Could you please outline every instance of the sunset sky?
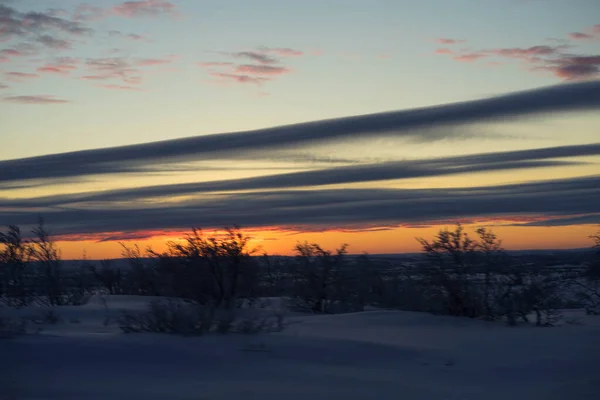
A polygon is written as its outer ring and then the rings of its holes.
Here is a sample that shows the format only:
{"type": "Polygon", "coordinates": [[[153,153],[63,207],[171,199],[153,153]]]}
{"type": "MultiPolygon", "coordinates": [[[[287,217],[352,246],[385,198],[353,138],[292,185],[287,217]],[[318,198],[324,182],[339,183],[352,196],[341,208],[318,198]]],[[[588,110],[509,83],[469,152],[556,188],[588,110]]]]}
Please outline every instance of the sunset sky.
{"type": "Polygon", "coordinates": [[[394,253],[418,251],[417,236],[431,237],[436,231],[460,221],[470,229],[488,225],[503,238],[508,249],[570,248],[591,246],[588,236],[600,229],[600,1],[596,0],[307,0],[300,2],[277,0],[146,0],[140,1],[0,0],[0,225],[18,224],[27,232],[41,214],[58,241],[65,258],[118,258],[120,240],[160,249],[165,240],[181,238],[192,226],[210,230],[235,224],[244,227],[260,247],[271,253],[289,254],[297,241],[316,241],[330,249],[347,242],[351,253],[394,253]]]}

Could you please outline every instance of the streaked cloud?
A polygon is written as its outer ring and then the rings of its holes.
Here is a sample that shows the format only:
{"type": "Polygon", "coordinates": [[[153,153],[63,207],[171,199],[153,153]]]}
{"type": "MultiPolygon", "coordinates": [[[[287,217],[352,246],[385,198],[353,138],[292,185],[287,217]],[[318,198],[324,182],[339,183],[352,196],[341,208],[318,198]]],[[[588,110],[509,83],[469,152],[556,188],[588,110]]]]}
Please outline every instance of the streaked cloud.
{"type": "Polygon", "coordinates": [[[483,99],[424,108],[356,116],[289,125],[250,131],[208,135],[122,147],[107,148],[15,160],[0,161],[0,169],[11,172],[0,175],[0,181],[6,182],[29,179],[74,177],[96,174],[132,171],[143,171],[146,165],[159,163],[166,164],[194,160],[203,160],[237,154],[279,149],[307,144],[330,142],[347,138],[389,136],[429,142],[463,135],[462,131],[448,128],[456,125],[502,119],[503,121],[526,116],[598,110],[600,106],[600,80],[559,85],[483,99]]]}
{"type": "MultiPolygon", "coordinates": [[[[305,229],[325,228],[330,229],[356,226],[362,224],[396,226],[407,224],[434,224],[438,221],[485,220],[490,217],[508,219],[537,220],[540,225],[546,220],[587,216],[589,220],[600,221],[600,175],[570,179],[560,179],[508,185],[452,188],[446,189],[338,189],[257,191],[196,198],[174,202],[136,207],[117,208],[109,204],[97,204],[91,208],[52,208],[43,211],[46,221],[52,224],[55,234],[88,234],[104,232],[127,232],[141,230],[189,229],[190,225],[212,228],[237,224],[249,227],[301,227],[305,229]]],[[[38,211],[0,211],[0,218],[8,224],[33,225],[38,211]]]]}
{"type": "Polygon", "coordinates": [[[69,100],[60,99],[53,96],[45,95],[21,95],[19,96],[8,96],[3,98],[3,101],[8,102],[14,103],[29,104],[58,104],[69,103],[69,100]]]}
{"type": "Polygon", "coordinates": [[[26,207],[32,208],[45,207],[63,207],[75,203],[109,201],[135,203],[151,198],[169,197],[187,195],[197,195],[221,192],[278,189],[292,189],[332,185],[339,185],[380,181],[438,177],[443,176],[513,170],[521,170],[582,165],[576,158],[600,155],[600,143],[594,144],[556,147],[504,152],[485,153],[472,155],[401,161],[395,161],[339,166],[315,170],[286,173],[250,178],[213,181],[194,183],[172,184],[93,192],[82,194],[50,196],[25,200],[0,200],[0,207],[4,209],[26,207]]]}

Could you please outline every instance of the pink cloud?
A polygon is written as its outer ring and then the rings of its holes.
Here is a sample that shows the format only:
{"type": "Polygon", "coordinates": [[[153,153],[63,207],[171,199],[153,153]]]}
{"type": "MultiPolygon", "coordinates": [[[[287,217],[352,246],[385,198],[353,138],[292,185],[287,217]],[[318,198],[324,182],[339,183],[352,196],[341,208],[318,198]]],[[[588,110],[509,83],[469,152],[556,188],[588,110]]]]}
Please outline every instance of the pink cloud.
{"type": "Polygon", "coordinates": [[[597,78],[600,77],[600,56],[573,56],[571,57],[567,57],[554,61],[554,65],[544,67],[552,72],[553,72],[555,76],[565,80],[577,80],[597,78]]]}
{"type": "Polygon", "coordinates": [[[37,72],[42,73],[50,73],[63,75],[67,75],[77,68],[75,65],[69,64],[47,64],[37,69],[37,72]]]}
{"type": "Polygon", "coordinates": [[[173,62],[174,58],[172,57],[170,58],[164,58],[160,59],[158,58],[154,58],[142,59],[137,62],[136,65],[141,66],[151,66],[168,64],[173,62]]]}
{"type": "Polygon", "coordinates": [[[270,52],[275,54],[281,57],[294,57],[303,56],[305,53],[302,51],[289,48],[277,48],[261,47],[260,50],[266,52],[270,52]]]}
{"type": "Polygon", "coordinates": [[[270,78],[264,77],[258,77],[247,75],[232,74],[228,73],[211,72],[210,75],[214,77],[223,79],[223,80],[246,84],[246,83],[255,84],[259,85],[270,80],[270,78]]]}
{"type": "Polygon", "coordinates": [[[246,65],[241,65],[235,68],[235,72],[240,74],[259,75],[279,75],[291,72],[288,68],[284,67],[275,66],[267,65],[252,65],[248,64],[246,65]]]}
{"type": "Polygon", "coordinates": [[[469,54],[464,54],[458,55],[452,58],[456,61],[463,62],[473,62],[479,60],[479,59],[487,57],[487,55],[482,53],[467,53],[469,54]]]}
{"type": "Polygon", "coordinates": [[[14,82],[23,82],[32,79],[36,79],[40,77],[40,75],[34,73],[14,72],[5,72],[4,75],[10,80],[14,82]]]}
{"type": "Polygon", "coordinates": [[[571,39],[578,40],[587,40],[595,38],[592,35],[581,32],[572,32],[568,35],[571,39]]]}
{"type": "Polygon", "coordinates": [[[550,46],[541,45],[527,48],[504,48],[492,50],[491,52],[497,55],[505,57],[518,58],[526,58],[532,56],[545,56],[555,54],[558,52],[558,48],[550,46]]]}
{"type": "Polygon", "coordinates": [[[98,80],[106,80],[111,79],[111,77],[106,75],[88,75],[80,77],[80,79],[87,80],[97,81],[98,80]]]}
{"type": "Polygon", "coordinates": [[[451,50],[447,48],[437,48],[434,53],[436,54],[440,54],[451,55],[455,53],[451,50]]]}
{"type": "Polygon", "coordinates": [[[217,67],[228,67],[234,65],[232,62],[199,62],[198,65],[202,67],[208,68],[217,67]]]}
{"type": "Polygon", "coordinates": [[[593,32],[597,34],[600,34],[600,24],[597,24],[592,27],[593,32]]]}
{"type": "Polygon", "coordinates": [[[439,38],[435,41],[441,44],[445,44],[449,45],[461,43],[465,43],[466,41],[467,40],[462,40],[447,38],[439,38]]]}
{"type": "Polygon", "coordinates": [[[0,63],[6,63],[10,62],[10,58],[9,58],[5,56],[1,56],[0,54],[0,63]]]}
{"type": "Polygon", "coordinates": [[[25,55],[24,53],[18,50],[14,49],[2,49],[4,50],[0,50],[0,55],[8,57],[20,57],[25,55]]]}
{"type": "Polygon", "coordinates": [[[59,99],[53,96],[43,95],[23,95],[21,96],[10,96],[3,99],[5,102],[9,102],[25,104],[54,104],[69,103],[70,101],[62,99],[59,99]]]}
{"type": "Polygon", "coordinates": [[[172,16],[177,15],[176,6],[169,1],[157,0],[142,0],[140,1],[127,1],[112,8],[113,13],[120,16],[129,18],[150,16],[153,17],[163,15],[168,15],[172,16]]]}
{"type": "Polygon", "coordinates": [[[100,87],[107,89],[115,90],[132,91],[143,91],[140,88],[131,86],[124,85],[106,84],[104,85],[97,85],[100,87]]]}

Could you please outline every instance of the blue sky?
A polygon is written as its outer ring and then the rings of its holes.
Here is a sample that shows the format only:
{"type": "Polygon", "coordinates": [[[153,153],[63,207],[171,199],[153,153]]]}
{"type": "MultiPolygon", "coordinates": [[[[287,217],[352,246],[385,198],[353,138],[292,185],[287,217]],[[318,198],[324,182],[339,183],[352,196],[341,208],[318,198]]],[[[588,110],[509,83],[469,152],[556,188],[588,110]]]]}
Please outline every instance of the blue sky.
{"type": "MultiPolygon", "coordinates": [[[[8,158],[78,149],[271,126],[295,122],[452,102],[556,83],[556,77],[527,71],[513,59],[500,66],[485,66],[483,62],[461,63],[433,52],[439,48],[466,48],[470,49],[521,48],[556,44],[546,39],[567,39],[569,33],[589,29],[597,23],[600,4],[595,0],[553,1],[486,0],[418,1],[307,1],[303,2],[261,1],[215,1],[182,0],[173,3],[177,14],[131,17],[109,16],[81,22],[96,31],[91,37],[79,38],[71,50],[40,49],[35,58],[50,60],[57,56],[84,59],[96,57],[157,58],[177,56],[169,65],[147,70],[141,92],[115,93],[76,78],[84,72],[75,71],[66,76],[46,75],[2,90],[5,95],[50,95],[73,102],[67,106],[37,107],[3,104],[0,114],[6,132],[40,142],[40,148],[28,141],[4,147],[0,156],[8,158]],[[211,82],[211,77],[196,63],[215,61],[232,61],[218,52],[252,51],[261,46],[297,49],[307,55],[284,60],[285,65],[294,71],[259,87],[251,84],[222,87],[211,82]],[[137,41],[110,35],[110,31],[143,35],[149,39],[137,41]],[[440,37],[467,41],[451,46],[435,43],[440,37]]],[[[66,18],[82,3],[78,0],[44,1],[20,0],[6,3],[20,11],[64,9],[66,18]]],[[[34,73],[41,63],[16,58],[0,65],[2,72],[16,70],[34,73]]],[[[600,42],[579,40],[573,43],[581,53],[597,54],[600,42]]],[[[109,9],[117,5],[116,1],[95,1],[94,6],[109,9]]],[[[15,38],[1,44],[8,49],[22,38],[15,38]]]]}
{"type": "MultiPolygon", "coordinates": [[[[259,177],[279,171],[290,173],[367,163],[378,163],[579,145],[595,145],[600,119],[594,107],[600,70],[600,3],[595,0],[454,0],[392,1],[324,0],[320,1],[148,0],[131,1],[31,0],[0,0],[0,127],[3,139],[0,154],[8,186],[0,187],[0,200],[33,199],[43,196],[79,194],[99,190],[119,190],[153,184],[161,185],[259,177]],[[569,113],[567,100],[554,111],[532,104],[533,111],[521,113],[512,109],[504,119],[492,121],[479,112],[455,126],[441,122],[437,127],[412,126],[400,115],[394,132],[408,129],[407,135],[383,135],[367,129],[360,135],[327,142],[294,142],[267,154],[245,145],[236,152],[220,150],[213,154],[186,158],[185,164],[168,159],[164,170],[135,171],[119,166],[120,174],[104,176],[105,169],[89,164],[94,174],[83,173],[87,156],[61,156],[66,152],[154,142],[219,133],[241,132],[302,122],[432,106],[453,104],[457,102],[492,98],[514,92],[557,85],[584,84],[588,103],[569,113]],[[33,181],[25,172],[18,180],[17,165],[48,170],[33,181]],[[24,158],[58,153],[47,163],[24,158]],[[67,164],[77,173],[66,178],[62,171],[67,164]]],[[[356,180],[343,187],[353,190],[361,188],[435,189],[537,182],[551,178],[572,179],[597,174],[596,151],[569,155],[569,167],[558,162],[541,167],[495,169],[483,164],[481,171],[452,177],[437,173],[413,180],[356,180]]],[[[24,217],[40,208],[18,207],[24,217]]],[[[140,207],[146,200],[135,198],[127,206],[140,207]]],[[[546,94],[540,92],[533,101],[542,104],[546,94]]],[[[474,103],[473,107],[488,107],[483,103],[474,103]]]]}

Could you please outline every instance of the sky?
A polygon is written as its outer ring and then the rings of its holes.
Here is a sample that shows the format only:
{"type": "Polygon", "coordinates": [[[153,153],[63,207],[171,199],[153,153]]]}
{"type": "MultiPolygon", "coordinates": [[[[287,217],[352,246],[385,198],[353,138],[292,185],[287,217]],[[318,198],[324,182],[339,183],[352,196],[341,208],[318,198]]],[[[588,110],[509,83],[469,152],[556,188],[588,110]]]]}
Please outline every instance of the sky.
{"type": "Polygon", "coordinates": [[[596,0],[377,0],[308,0],[301,2],[266,0],[128,0],[0,0],[0,225],[18,224],[27,232],[41,215],[58,241],[65,258],[109,258],[120,256],[120,241],[160,249],[166,240],[180,240],[193,226],[212,232],[226,226],[240,225],[264,252],[290,254],[296,242],[308,240],[332,249],[347,242],[351,253],[395,253],[419,251],[415,237],[430,237],[440,229],[461,222],[471,231],[480,225],[492,228],[510,249],[574,248],[591,246],[588,236],[600,229],[600,3],[596,0]]]}

